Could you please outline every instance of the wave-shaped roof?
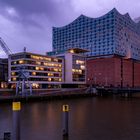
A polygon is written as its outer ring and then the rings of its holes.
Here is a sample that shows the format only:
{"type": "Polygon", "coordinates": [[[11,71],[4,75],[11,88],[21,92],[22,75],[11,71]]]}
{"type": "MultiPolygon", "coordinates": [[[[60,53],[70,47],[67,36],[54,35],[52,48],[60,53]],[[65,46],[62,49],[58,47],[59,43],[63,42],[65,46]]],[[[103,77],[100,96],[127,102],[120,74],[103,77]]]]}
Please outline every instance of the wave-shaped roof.
{"type": "Polygon", "coordinates": [[[140,26],[140,22],[136,23],[130,16],[129,13],[124,14],[124,15],[119,12],[118,11],[116,8],[113,8],[112,10],[105,14],[99,17],[95,18],[89,17],[82,14],[73,21],[70,23],[66,25],[59,27],[52,27],[55,28],[59,28],[60,29],[68,26],[75,23],[76,22],[80,19],[82,18],[94,20],[105,18],[107,16],[111,13],[114,13],[119,14],[119,15],[124,17],[131,21],[131,22],[137,26],[140,26]]]}

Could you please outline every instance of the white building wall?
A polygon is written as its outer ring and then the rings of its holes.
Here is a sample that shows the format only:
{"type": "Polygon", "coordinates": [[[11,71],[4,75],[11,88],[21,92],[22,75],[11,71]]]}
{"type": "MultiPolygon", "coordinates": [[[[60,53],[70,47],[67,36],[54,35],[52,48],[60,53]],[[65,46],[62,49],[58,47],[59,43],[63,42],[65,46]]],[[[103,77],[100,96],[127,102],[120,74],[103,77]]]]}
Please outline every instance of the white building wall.
{"type": "Polygon", "coordinates": [[[73,83],[72,78],[72,54],[70,53],[66,53],[65,56],[65,83],[73,83]]]}

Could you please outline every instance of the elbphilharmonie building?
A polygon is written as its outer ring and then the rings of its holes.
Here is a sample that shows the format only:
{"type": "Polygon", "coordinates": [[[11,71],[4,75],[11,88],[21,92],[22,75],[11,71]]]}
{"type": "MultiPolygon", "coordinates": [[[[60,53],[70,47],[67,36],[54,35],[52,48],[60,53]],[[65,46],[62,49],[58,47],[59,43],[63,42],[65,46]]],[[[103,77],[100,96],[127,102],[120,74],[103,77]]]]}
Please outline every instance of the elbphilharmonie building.
{"type": "Polygon", "coordinates": [[[69,24],[62,27],[53,27],[53,51],[48,53],[50,55],[54,55],[65,52],[67,50],[73,48],[81,48],[89,51],[87,53],[86,51],[86,56],[92,56],[113,55],[117,55],[138,60],[140,60],[140,22],[137,23],[132,20],[128,13],[123,15],[121,14],[114,8],[109,12],[101,17],[95,18],[88,17],[84,15],[80,15],[79,17],[69,24]]]}

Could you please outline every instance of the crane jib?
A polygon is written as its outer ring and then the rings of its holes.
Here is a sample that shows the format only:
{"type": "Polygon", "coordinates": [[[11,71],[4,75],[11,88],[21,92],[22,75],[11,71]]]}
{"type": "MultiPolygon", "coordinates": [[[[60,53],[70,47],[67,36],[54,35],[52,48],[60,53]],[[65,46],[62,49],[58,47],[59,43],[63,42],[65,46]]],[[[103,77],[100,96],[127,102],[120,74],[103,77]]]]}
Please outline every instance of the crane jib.
{"type": "Polygon", "coordinates": [[[13,53],[11,51],[2,38],[0,36],[0,45],[5,53],[6,53],[7,56],[11,55],[13,53]]]}

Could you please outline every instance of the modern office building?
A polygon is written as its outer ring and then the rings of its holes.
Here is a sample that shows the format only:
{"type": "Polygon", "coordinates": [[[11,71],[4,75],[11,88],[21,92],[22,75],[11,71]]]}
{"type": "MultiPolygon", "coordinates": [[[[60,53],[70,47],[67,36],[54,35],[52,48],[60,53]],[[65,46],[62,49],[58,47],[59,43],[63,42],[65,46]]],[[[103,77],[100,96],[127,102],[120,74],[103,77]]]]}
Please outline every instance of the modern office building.
{"type": "Polygon", "coordinates": [[[0,88],[8,88],[8,59],[0,58],[0,88]]]}
{"type": "Polygon", "coordinates": [[[67,87],[65,88],[72,87],[81,87],[85,86],[86,82],[86,57],[81,54],[81,53],[88,52],[85,50],[77,48],[73,48],[68,50],[64,53],[57,55],[56,56],[64,59],[64,84],[63,82],[62,87],[67,87]]]}
{"type": "Polygon", "coordinates": [[[88,56],[92,56],[113,55],[119,55],[123,57],[131,58],[133,59],[140,60],[140,22],[137,23],[132,20],[128,13],[124,15],[120,14],[115,8],[103,16],[97,18],[93,18],[82,15],[80,16],[71,23],[65,26],[61,27],[53,27],[53,51],[48,53],[50,55],[54,55],[65,52],[67,50],[73,48],[80,48],[85,49],[90,51],[85,54],[88,56]]]}
{"type": "Polygon", "coordinates": [[[27,52],[20,52],[22,53],[18,53],[10,55],[9,60],[9,83],[11,83],[13,88],[15,87],[17,82],[18,82],[19,78],[18,74],[19,68],[24,66],[24,70],[29,73],[29,81],[32,85],[33,88],[42,88],[61,87],[61,83],[64,82],[63,67],[63,63],[64,63],[63,59],[54,57],[49,57],[45,55],[36,54],[27,52]]]}

